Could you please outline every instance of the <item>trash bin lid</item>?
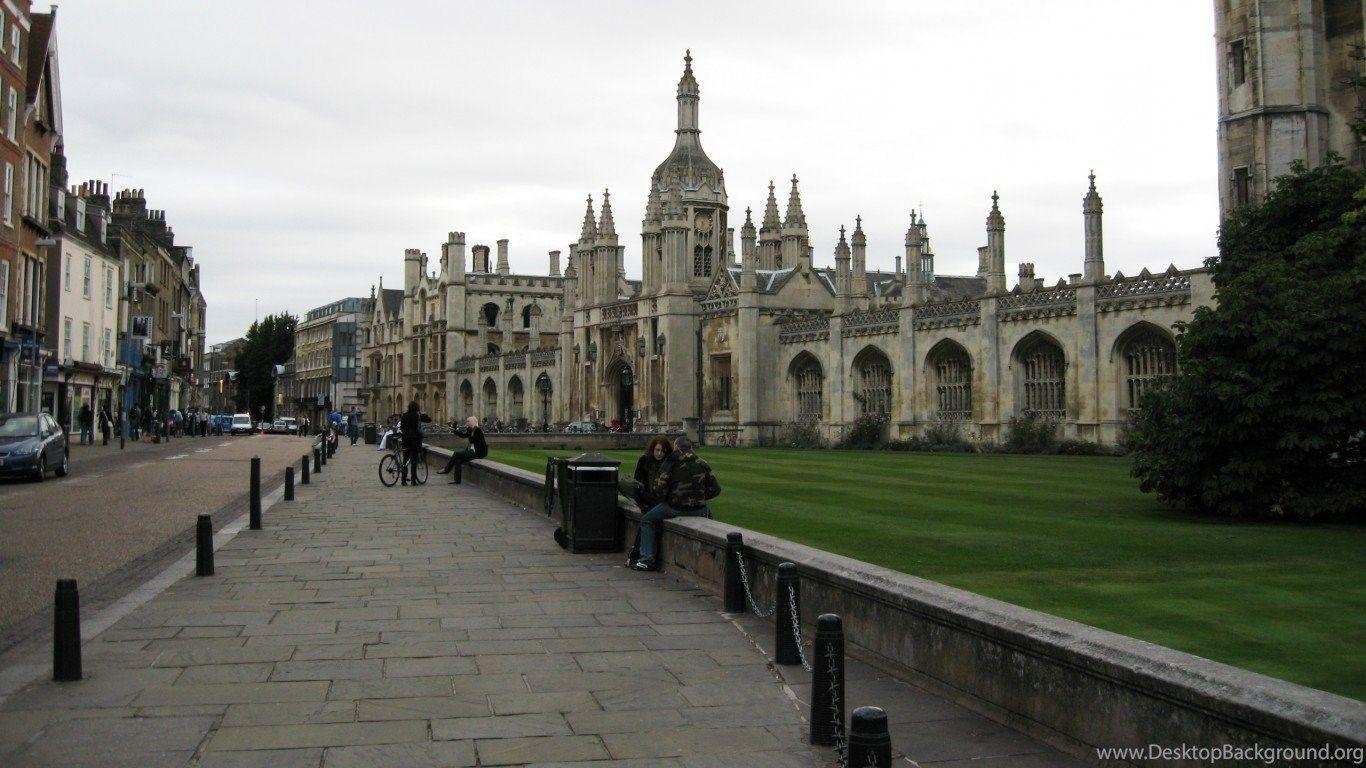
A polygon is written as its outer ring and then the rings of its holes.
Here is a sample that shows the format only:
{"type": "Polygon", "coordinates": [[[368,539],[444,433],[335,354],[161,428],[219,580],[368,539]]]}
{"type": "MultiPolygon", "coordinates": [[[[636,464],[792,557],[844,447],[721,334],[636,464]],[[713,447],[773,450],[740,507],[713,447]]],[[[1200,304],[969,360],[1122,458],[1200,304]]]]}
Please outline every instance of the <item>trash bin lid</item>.
{"type": "Polygon", "coordinates": [[[620,461],[599,453],[588,453],[573,458],[567,461],[567,464],[572,467],[606,467],[619,468],[621,464],[620,461]]]}

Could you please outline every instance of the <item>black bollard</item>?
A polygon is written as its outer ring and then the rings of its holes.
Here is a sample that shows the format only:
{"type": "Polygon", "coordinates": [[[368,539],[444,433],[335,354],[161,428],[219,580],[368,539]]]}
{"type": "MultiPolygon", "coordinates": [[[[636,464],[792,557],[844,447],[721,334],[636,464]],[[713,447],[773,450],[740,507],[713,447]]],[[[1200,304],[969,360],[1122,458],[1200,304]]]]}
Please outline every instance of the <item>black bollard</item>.
{"type": "Polygon", "coordinates": [[[321,472],[322,462],[320,448],[315,447],[313,450],[313,472],[316,474],[321,472]]]}
{"type": "Polygon", "coordinates": [[[859,707],[852,712],[846,764],[852,766],[871,766],[877,768],[891,768],[891,745],[886,714],[880,707],[859,707]]]}
{"type": "Polygon", "coordinates": [[[844,720],[845,709],[844,686],[845,675],[844,640],[841,618],[834,614],[823,614],[818,617],[815,636],[810,717],[810,744],[827,746],[836,745],[839,736],[845,731],[844,720]]]}
{"type": "Polygon", "coordinates": [[[310,483],[309,462],[309,455],[303,454],[301,461],[301,484],[306,485],[310,483]]]}
{"type": "Polygon", "coordinates": [[[214,558],[212,524],[211,515],[198,515],[197,522],[196,576],[213,576],[215,571],[214,558]]]}
{"type": "Polygon", "coordinates": [[[285,472],[284,501],[294,501],[294,468],[291,466],[287,466],[285,472]]]}
{"type": "Polygon", "coordinates": [[[249,526],[251,530],[261,530],[260,470],[260,457],[252,457],[251,462],[250,485],[250,509],[249,526]]]}
{"type": "Polygon", "coordinates": [[[125,450],[125,436],[121,431],[120,436],[120,450],[125,450]]]}
{"type": "Polygon", "coordinates": [[[725,611],[732,613],[744,613],[746,609],[746,601],[743,582],[740,571],[741,566],[739,559],[743,553],[743,535],[739,532],[729,532],[727,536],[725,551],[724,586],[724,597],[725,611]]]}
{"type": "Polygon", "coordinates": [[[777,579],[775,583],[775,659],[778,664],[791,665],[800,663],[800,627],[794,620],[790,601],[796,601],[798,622],[800,617],[800,604],[799,581],[796,564],[789,562],[779,564],[777,579]]]}
{"type": "Polygon", "coordinates": [[[319,453],[321,461],[321,465],[324,466],[328,463],[328,457],[325,444],[320,443],[319,448],[319,453]]]}
{"type": "Polygon", "coordinates": [[[74,681],[82,679],[81,647],[79,617],[79,600],[77,582],[73,579],[61,579],[57,581],[54,604],[53,677],[54,681],[74,681]]]}

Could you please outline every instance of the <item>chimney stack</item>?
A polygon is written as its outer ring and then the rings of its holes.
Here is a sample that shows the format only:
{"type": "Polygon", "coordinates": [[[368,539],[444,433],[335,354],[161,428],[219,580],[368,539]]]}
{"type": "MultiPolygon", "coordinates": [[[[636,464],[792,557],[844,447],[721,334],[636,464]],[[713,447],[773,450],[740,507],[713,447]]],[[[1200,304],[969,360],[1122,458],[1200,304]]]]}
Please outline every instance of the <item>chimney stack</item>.
{"type": "Polygon", "coordinates": [[[498,274],[503,275],[509,274],[510,270],[508,258],[508,246],[509,240],[505,238],[497,240],[497,270],[498,274]]]}
{"type": "Polygon", "coordinates": [[[560,265],[560,259],[561,251],[557,250],[553,250],[549,252],[549,276],[561,276],[560,265]]]}

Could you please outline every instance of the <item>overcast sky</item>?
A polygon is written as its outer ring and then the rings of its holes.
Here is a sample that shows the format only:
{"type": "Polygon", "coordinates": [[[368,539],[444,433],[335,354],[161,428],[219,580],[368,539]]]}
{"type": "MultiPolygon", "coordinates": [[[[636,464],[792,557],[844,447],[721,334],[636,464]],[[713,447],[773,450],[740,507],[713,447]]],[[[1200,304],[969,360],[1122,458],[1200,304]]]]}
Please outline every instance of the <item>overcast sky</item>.
{"type": "Polygon", "coordinates": [[[889,268],[902,249],[910,209],[923,205],[940,274],[974,274],[993,188],[1001,194],[1010,282],[1024,260],[1051,283],[1082,268],[1081,200],[1093,167],[1104,202],[1107,271],[1196,267],[1214,252],[1218,221],[1213,11],[1205,0],[1150,0],[1141,7],[1111,0],[904,0],[900,2],[409,2],[68,0],[60,4],[57,27],[70,181],[95,178],[145,190],[149,207],[164,209],[180,243],[193,245],[207,299],[209,344],[240,336],[255,316],[285,310],[298,314],[347,295],[366,295],[381,276],[388,287],[401,287],[403,249],[420,247],[436,263],[447,230],[465,231],[470,245],[509,238],[513,271],[545,274],[548,253],[577,239],[586,195],[609,187],[631,277],[640,275],[639,230],[651,172],[673,147],[676,91],[684,48],[691,48],[700,85],[702,145],[724,171],[736,228],[747,205],[761,212],[769,179],[777,181],[782,207],[791,174],[798,174],[818,265],[831,264],[839,226],[863,215],[870,269],[889,268]]]}

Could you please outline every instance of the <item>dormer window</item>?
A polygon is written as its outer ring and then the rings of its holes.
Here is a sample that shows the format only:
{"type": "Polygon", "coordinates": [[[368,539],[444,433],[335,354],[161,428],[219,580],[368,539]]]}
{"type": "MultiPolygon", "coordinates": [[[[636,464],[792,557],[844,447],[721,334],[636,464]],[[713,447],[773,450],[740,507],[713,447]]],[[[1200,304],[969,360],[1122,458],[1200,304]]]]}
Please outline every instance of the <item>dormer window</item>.
{"type": "Polygon", "coordinates": [[[86,202],[83,198],[78,198],[76,204],[76,208],[75,227],[78,232],[84,232],[86,224],[86,202]]]}

